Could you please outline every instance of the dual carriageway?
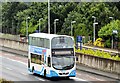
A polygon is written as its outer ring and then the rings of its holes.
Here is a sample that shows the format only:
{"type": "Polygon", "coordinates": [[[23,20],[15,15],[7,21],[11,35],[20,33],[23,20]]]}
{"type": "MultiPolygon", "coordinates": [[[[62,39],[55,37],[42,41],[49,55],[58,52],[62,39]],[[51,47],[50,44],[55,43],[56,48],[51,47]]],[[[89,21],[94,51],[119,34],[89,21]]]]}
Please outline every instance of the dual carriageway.
{"type": "Polygon", "coordinates": [[[76,81],[78,82],[79,81],[87,83],[90,82],[99,82],[104,81],[105,83],[108,82],[108,83],[111,82],[115,83],[118,82],[118,83],[120,82],[116,79],[108,77],[102,75],[89,72],[84,71],[79,69],[77,71],[77,75],[76,77],[72,77],[69,79],[63,79],[65,78],[57,79],[51,79],[47,78],[37,75],[33,75],[29,73],[28,74],[27,67],[27,57],[25,55],[21,56],[21,54],[25,54],[25,52],[14,50],[9,48],[1,47],[0,52],[0,73],[1,71],[0,76],[2,78],[4,78],[8,80],[15,81],[21,81],[19,82],[28,81],[36,81],[34,82],[43,81],[47,81],[52,82],[50,81],[61,82],[76,82],[76,81]]]}

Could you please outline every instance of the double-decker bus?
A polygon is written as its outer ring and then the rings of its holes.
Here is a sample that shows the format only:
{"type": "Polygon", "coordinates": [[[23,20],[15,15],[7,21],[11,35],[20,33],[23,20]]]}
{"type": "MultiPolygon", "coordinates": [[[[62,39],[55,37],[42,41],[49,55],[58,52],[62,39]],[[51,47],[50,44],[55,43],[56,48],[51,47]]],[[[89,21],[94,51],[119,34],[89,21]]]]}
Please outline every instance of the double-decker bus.
{"type": "Polygon", "coordinates": [[[44,33],[34,33],[29,35],[29,44],[28,61],[28,71],[34,73],[45,76],[46,77],[75,77],[76,75],[76,61],[75,56],[74,41],[73,37],[65,35],[48,34],[44,33]]]}

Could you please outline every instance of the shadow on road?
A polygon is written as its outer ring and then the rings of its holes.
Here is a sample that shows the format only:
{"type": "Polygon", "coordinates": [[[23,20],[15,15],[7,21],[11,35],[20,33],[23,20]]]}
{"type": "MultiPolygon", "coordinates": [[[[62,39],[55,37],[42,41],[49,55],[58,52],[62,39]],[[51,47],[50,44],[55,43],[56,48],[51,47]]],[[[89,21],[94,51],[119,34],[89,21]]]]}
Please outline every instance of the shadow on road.
{"type": "Polygon", "coordinates": [[[59,81],[75,81],[73,79],[66,77],[51,77],[53,78],[46,77],[36,74],[33,75],[36,76],[45,80],[56,82],[59,81]]]}

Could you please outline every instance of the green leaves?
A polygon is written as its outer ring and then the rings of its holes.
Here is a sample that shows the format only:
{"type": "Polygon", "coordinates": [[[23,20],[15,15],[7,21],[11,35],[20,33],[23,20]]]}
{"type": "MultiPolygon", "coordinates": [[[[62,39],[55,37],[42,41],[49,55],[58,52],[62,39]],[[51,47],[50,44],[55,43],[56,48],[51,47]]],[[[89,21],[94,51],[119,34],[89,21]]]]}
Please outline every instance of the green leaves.
{"type": "MultiPolygon", "coordinates": [[[[120,20],[120,12],[119,3],[107,3],[99,2],[101,3],[95,2],[97,3],[91,2],[81,2],[83,3],[74,2],[64,3],[56,2],[52,3],[51,1],[50,6],[50,23],[51,33],[55,32],[54,31],[54,19],[59,19],[56,26],[57,28],[57,34],[63,34],[70,35],[71,31],[71,21],[76,21],[76,23],[72,24],[72,26],[74,30],[74,37],[76,37],[78,35],[86,36],[91,35],[92,38],[93,36],[93,25],[94,19],[91,17],[94,16],[96,17],[96,22],[98,22],[98,25],[96,25],[96,37],[100,36],[101,37],[111,36],[112,34],[111,35],[112,28],[115,29],[119,29],[116,27],[120,27],[118,20],[117,22],[110,23],[111,20],[108,18],[111,16],[115,18],[113,19],[120,20]],[[112,27],[112,23],[113,25],[115,27],[112,27]],[[108,24],[109,23],[111,24],[108,24]],[[105,29],[102,29],[103,28],[105,29]]],[[[2,22],[3,20],[2,27],[5,29],[11,29],[11,28],[20,30],[20,34],[24,34],[25,36],[26,25],[25,21],[28,16],[30,17],[29,22],[29,29],[30,27],[34,27],[36,28],[32,28],[29,30],[29,33],[31,33],[35,31],[35,29],[38,30],[39,19],[42,18],[44,19],[41,22],[41,32],[47,32],[48,24],[48,6],[47,2],[33,2],[29,3],[15,2],[7,2],[9,3],[4,3],[2,6],[2,22]]]]}
{"type": "MultiPolygon", "coordinates": [[[[113,30],[115,30],[120,31],[120,20],[115,20],[113,21],[112,21],[108,24],[101,28],[99,32],[98,31],[98,36],[102,37],[107,36],[105,37],[109,36],[112,36],[113,32],[113,30]]],[[[120,35],[118,35],[119,36],[120,38],[120,35]]]]}
{"type": "MultiPolygon", "coordinates": [[[[5,30],[6,26],[8,28],[17,28],[18,20],[16,15],[17,13],[22,11],[23,10],[27,8],[27,5],[21,2],[6,2],[8,3],[3,3],[2,6],[2,17],[3,25],[2,26],[5,30]]],[[[9,32],[9,31],[8,30],[8,32],[9,32]]],[[[12,32],[12,34],[13,34],[13,33],[12,32]]]]}
{"type": "Polygon", "coordinates": [[[116,60],[120,61],[120,59],[119,55],[116,55],[114,56],[107,52],[96,50],[95,51],[91,49],[85,49],[83,48],[82,50],[78,49],[78,51],[76,48],[75,52],[86,54],[88,54],[88,56],[91,55],[100,57],[109,59],[116,60]]]}

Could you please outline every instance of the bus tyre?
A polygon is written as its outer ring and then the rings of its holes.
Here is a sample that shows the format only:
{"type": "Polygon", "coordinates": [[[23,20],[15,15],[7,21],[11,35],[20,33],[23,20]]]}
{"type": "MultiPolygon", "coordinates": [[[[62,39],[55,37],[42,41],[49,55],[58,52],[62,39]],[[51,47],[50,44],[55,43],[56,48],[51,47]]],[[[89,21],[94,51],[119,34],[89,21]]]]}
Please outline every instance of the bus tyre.
{"type": "Polygon", "coordinates": [[[28,68],[30,68],[30,59],[28,59],[28,68]]]}
{"type": "Polygon", "coordinates": [[[34,66],[32,66],[32,73],[34,70],[34,66]]]}
{"type": "Polygon", "coordinates": [[[67,80],[71,78],[68,77],[65,77],[67,80]]]}
{"type": "Polygon", "coordinates": [[[46,70],[44,70],[44,77],[46,77],[46,70]]]}

